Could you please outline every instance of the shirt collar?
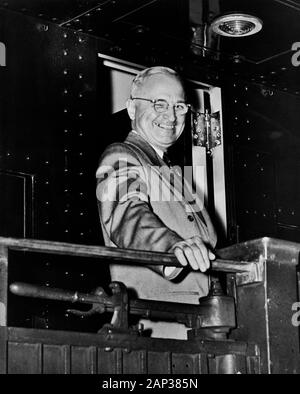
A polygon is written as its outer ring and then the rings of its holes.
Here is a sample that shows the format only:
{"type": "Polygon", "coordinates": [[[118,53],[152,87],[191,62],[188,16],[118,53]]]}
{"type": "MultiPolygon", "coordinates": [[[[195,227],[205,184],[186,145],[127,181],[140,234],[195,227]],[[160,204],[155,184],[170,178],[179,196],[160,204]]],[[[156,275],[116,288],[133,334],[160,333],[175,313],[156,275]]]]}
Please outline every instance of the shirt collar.
{"type": "MultiPolygon", "coordinates": [[[[158,148],[147,141],[147,142],[155,151],[160,158],[163,159],[164,151],[158,148]]],[[[139,133],[136,132],[138,131],[133,130],[131,131],[139,135],[143,138],[139,133]]]]}

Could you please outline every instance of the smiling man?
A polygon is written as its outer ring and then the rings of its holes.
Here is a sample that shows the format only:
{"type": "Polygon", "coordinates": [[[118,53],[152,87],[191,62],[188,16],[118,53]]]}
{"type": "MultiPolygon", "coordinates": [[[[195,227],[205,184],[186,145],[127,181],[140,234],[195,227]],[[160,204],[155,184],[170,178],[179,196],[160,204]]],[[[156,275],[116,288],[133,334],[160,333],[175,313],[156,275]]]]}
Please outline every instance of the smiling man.
{"type": "MultiPolygon", "coordinates": [[[[122,281],[129,289],[133,289],[139,298],[198,304],[200,298],[208,293],[208,276],[204,273],[209,267],[214,256],[210,249],[214,248],[216,241],[216,235],[210,219],[201,201],[193,196],[193,192],[187,181],[183,179],[180,171],[165,159],[168,148],[174,144],[183,132],[186,115],[189,109],[181,80],[174,70],[164,67],[152,67],[141,72],[134,78],[127,104],[127,111],[132,123],[132,130],[124,142],[110,145],[102,155],[97,173],[97,195],[101,225],[106,246],[174,253],[183,268],[157,266],[153,267],[116,265],[111,265],[111,274],[112,280],[122,281]]],[[[184,326],[173,323],[154,323],[144,322],[146,328],[151,327],[153,337],[186,338],[186,330],[184,326]]]]}

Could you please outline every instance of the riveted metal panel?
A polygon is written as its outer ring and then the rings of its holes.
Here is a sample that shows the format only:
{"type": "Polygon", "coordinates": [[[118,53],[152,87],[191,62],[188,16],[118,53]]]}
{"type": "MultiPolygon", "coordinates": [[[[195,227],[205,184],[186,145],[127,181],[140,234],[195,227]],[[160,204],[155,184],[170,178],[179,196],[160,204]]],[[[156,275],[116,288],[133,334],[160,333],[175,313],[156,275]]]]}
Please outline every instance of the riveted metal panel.
{"type": "Polygon", "coordinates": [[[97,354],[97,350],[95,347],[71,346],[71,355],[70,366],[72,374],[95,374],[97,371],[97,360],[96,358],[97,354]]]}
{"type": "Polygon", "coordinates": [[[170,373],[171,369],[171,356],[169,352],[160,352],[148,351],[147,369],[149,374],[168,373],[170,373]]]}
{"type": "Polygon", "coordinates": [[[300,103],[299,99],[295,96],[256,84],[238,80],[233,80],[224,91],[224,105],[226,162],[228,201],[234,194],[234,200],[227,208],[233,215],[228,217],[232,224],[231,229],[234,235],[233,242],[264,236],[270,236],[292,240],[299,241],[299,202],[298,196],[299,182],[297,177],[298,159],[300,146],[296,126],[300,120],[298,108],[300,103]]]}
{"type": "Polygon", "coordinates": [[[70,374],[70,347],[66,345],[47,345],[49,344],[43,346],[43,374],[70,374]]]}
{"type": "Polygon", "coordinates": [[[101,349],[99,347],[98,352],[98,373],[103,374],[118,374],[123,373],[122,350],[118,349],[113,349],[108,346],[101,349]]]}
{"type": "Polygon", "coordinates": [[[123,373],[126,374],[139,374],[144,373],[146,372],[145,357],[145,352],[143,351],[129,351],[125,349],[123,352],[123,373]]]}
{"type": "Polygon", "coordinates": [[[173,374],[197,374],[201,373],[201,369],[200,367],[201,363],[200,356],[199,354],[194,355],[190,355],[177,353],[173,353],[172,355],[172,359],[171,363],[172,371],[173,374]]]}
{"type": "Polygon", "coordinates": [[[40,374],[42,371],[42,348],[41,344],[23,343],[19,343],[11,342],[8,344],[7,357],[7,370],[9,374],[40,374]]]}

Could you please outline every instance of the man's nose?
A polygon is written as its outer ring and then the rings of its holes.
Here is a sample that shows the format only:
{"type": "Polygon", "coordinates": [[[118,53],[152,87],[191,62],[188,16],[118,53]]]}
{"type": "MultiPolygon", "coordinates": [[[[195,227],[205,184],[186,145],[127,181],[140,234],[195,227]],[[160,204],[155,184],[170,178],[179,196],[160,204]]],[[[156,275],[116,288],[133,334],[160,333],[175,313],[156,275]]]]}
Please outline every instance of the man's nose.
{"type": "Polygon", "coordinates": [[[166,110],[165,115],[167,115],[168,119],[172,121],[175,121],[176,119],[176,115],[175,106],[173,105],[169,105],[167,111],[166,110]]]}

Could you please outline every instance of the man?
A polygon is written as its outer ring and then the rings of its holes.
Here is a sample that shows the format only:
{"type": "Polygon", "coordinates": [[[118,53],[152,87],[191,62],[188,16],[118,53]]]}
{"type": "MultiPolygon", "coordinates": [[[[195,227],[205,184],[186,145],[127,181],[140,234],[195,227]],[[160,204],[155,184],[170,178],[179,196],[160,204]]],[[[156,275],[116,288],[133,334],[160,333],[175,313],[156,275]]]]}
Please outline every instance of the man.
{"type": "MultiPolygon", "coordinates": [[[[174,253],[181,265],[190,269],[170,267],[156,267],[111,265],[111,279],[124,282],[128,288],[134,289],[139,298],[176,302],[199,303],[199,298],[207,294],[208,288],[208,276],[202,273],[208,269],[214,256],[210,249],[215,247],[216,235],[209,217],[201,201],[195,197],[191,188],[183,178],[178,168],[168,166],[163,159],[169,147],[173,145],[180,136],[184,128],[186,114],[189,110],[182,82],[174,70],[164,67],[152,67],[139,73],[133,80],[130,97],[127,101],[127,111],[132,123],[132,129],[124,143],[113,144],[107,148],[102,156],[97,173],[97,194],[100,218],[105,242],[107,246],[174,253]]],[[[171,324],[152,323],[152,336],[186,338],[186,328],[175,323],[171,324]]]]}

